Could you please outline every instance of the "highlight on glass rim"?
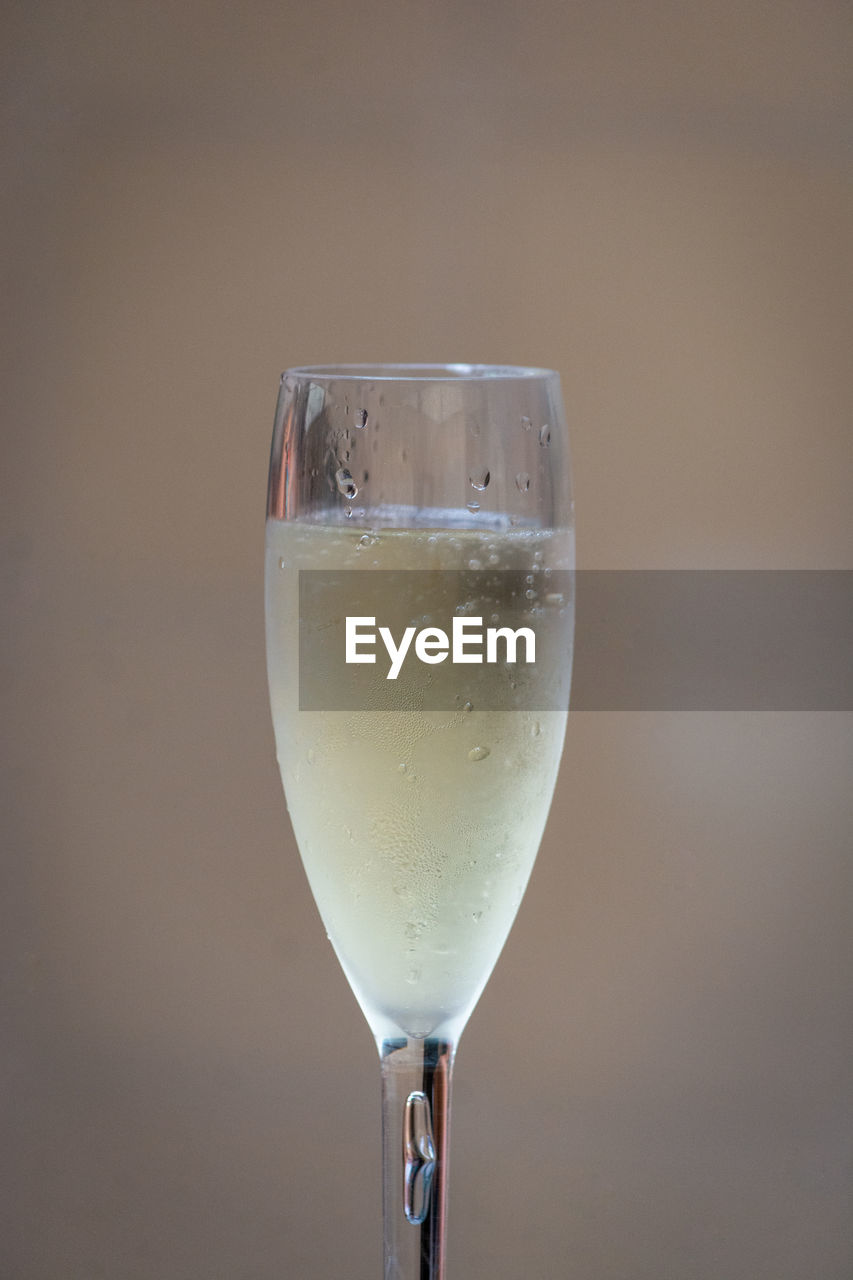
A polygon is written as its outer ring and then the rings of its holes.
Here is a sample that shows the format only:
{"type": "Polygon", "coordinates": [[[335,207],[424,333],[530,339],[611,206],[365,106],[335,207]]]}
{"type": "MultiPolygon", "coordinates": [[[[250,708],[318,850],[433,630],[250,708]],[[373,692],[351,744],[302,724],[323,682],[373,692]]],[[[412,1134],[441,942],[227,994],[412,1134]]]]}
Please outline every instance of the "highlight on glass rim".
{"type": "Polygon", "coordinates": [[[568,440],[559,376],[545,369],[457,364],[305,367],[282,374],[274,428],[267,503],[266,596],[268,678],[278,761],[296,841],[325,928],[376,1041],[381,1066],[384,1278],[442,1280],[444,1270],[452,1068],[459,1038],[502,949],[526,889],[548,814],[564,742],[573,642],[574,525],[568,440]],[[311,656],[323,703],[311,702],[301,680],[300,654],[311,656]]]}

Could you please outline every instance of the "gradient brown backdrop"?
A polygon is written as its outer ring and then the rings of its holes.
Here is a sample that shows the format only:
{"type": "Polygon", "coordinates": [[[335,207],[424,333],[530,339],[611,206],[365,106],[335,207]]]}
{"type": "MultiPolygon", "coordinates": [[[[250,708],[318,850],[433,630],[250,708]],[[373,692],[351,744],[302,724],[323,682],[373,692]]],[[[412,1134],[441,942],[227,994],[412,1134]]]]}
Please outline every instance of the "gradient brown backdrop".
{"type": "MultiPolygon", "coordinates": [[[[851,228],[853,216],[853,16],[843,3],[406,3],[44,3],[3,7],[5,223],[3,501],[5,728],[0,1084],[0,1279],[5,1280],[318,1280],[379,1275],[378,1084],[373,1045],[316,918],[288,827],[267,713],[262,634],[262,524],[268,444],[279,371],[287,364],[340,360],[515,361],[560,369],[574,436],[580,563],[587,568],[851,567],[851,228]]],[[[552,820],[518,924],[461,1045],[457,1076],[449,1258],[452,1277],[559,1280],[845,1280],[851,1273],[851,718],[849,714],[585,714],[573,717],[552,820]]]]}

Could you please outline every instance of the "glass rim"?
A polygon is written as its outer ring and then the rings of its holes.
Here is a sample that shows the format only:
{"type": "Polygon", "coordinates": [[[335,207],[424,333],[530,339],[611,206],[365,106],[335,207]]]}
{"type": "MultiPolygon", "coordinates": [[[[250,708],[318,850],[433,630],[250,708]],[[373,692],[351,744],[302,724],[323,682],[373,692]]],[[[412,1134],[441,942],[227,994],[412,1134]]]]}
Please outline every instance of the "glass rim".
{"type": "Polygon", "coordinates": [[[381,382],[483,382],[504,380],[541,379],[558,378],[557,372],[546,368],[506,365],[454,363],[448,364],[351,363],[339,364],[297,366],[286,369],[281,376],[282,383],[289,378],[319,382],[339,380],[381,382]]]}

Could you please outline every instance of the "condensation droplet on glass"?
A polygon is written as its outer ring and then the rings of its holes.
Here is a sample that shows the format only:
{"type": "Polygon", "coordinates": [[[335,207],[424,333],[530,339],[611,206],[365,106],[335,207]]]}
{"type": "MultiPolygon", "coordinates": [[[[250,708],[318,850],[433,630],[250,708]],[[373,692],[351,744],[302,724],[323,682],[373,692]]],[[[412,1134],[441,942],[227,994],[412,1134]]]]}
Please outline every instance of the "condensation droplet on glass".
{"type": "Polygon", "coordinates": [[[531,736],[536,737],[540,736],[541,732],[541,725],[539,721],[534,721],[531,727],[531,736]]]}
{"type": "Polygon", "coordinates": [[[516,476],[515,481],[518,491],[524,493],[529,490],[530,482],[529,474],[525,472],[519,472],[516,476]]]}
{"type": "Polygon", "coordinates": [[[339,492],[348,499],[352,499],[356,497],[358,493],[358,488],[349,470],[344,467],[340,467],[337,471],[335,475],[336,484],[339,492]]]}
{"type": "Polygon", "coordinates": [[[473,704],[470,700],[466,700],[463,706],[463,710],[465,713],[469,713],[473,711],[473,704]]]}
{"type": "Polygon", "coordinates": [[[531,429],[532,423],[530,418],[526,416],[521,416],[521,426],[524,431],[528,431],[531,429]]]}
{"type": "Polygon", "coordinates": [[[533,585],[534,581],[534,577],[532,573],[528,573],[525,578],[526,583],[529,585],[533,585]]]}
{"type": "Polygon", "coordinates": [[[414,968],[409,971],[406,978],[407,983],[414,986],[420,980],[421,972],[419,969],[414,968]]]}
{"type": "Polygon", "coordinates": [[[362,428],[366,426],[368,419],[368,411],[364,409],[360,409],[356,411],[355,420],[355,426],[358,428],[362,428]]]}
{"type": "Polygon", "coordinates": [[[468,752],[468,759],[472,762],[479,762],[486,759],[490,754],[490,750],[488,747],[477,745],[468,752]]]}
{"type": "Polygon", "coordinates": [[[479,492],[483,492],[487,488],[490,481],[490,472],[488,468],[482,467],[469,474],[469,481],[472,487],[479,492]]]}
{"type": "Polygon", "coordinates": [[[477,513],[480,509],[480,503],[471,499],[467,504],[467,509],[472,513],[477,513]]]}
{"type": "Polygon", "coordinates": [[[551,430],[549,424],[546,423],[541,426],[539,433],[539,445],[542,447],[546,447],[550,444],[551,436],[551,430]]]}
{"type": "Polygon", "coordinates": [[[345,515],[347,518],[351,518],[353,513],[352,508],[348,505],[345,509],[345,515]]]}
{"type": "Polygon", "coordinates": [[[482,569],[482,565],[481,561],[475,558],[471,558],[468,562],[467,566],[469,570],[478,571],[482,569]]]}
{"type": "Polygon", "coordinates": [[[527,600],[532,600],[536,599],[536,591],[532,588],[528,588],[525,592],[525,596],[527,600]]]}
{"type": "Polygon", "coordinates": [[[475,923],[479,923],[483,915],[483,910],[472,913],[472,918],[475,923]]]}
{"type": "Polygon", "coordinates": [[[500,557],[495,553],[493,553],[488,556],[488,564],[491,566],[495,566],[499,565],[500,561],[500,557]]]}
{"type": "Polygon", "coordinates": [[[278,562],[278,566],[280,570],[285,570],[287,566],[287,563],[284,557],[280,557],[278,562]]]}

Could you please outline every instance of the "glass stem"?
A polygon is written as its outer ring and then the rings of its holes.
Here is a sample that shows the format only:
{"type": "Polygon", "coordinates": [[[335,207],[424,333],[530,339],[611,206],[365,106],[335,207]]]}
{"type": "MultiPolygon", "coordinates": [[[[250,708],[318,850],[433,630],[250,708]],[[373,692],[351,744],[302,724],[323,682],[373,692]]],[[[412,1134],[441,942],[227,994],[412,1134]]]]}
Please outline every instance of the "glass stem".
{"type": "Polygon", "coordinates": [[[400,1038],[379,1043],[382,1077],[384,1280],[445,1280],[445,1235],[451,1076],[456,1046],[444,1040],[400,1038]]]}

